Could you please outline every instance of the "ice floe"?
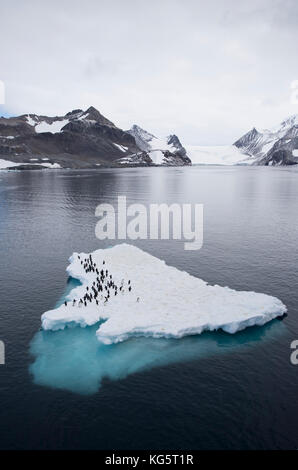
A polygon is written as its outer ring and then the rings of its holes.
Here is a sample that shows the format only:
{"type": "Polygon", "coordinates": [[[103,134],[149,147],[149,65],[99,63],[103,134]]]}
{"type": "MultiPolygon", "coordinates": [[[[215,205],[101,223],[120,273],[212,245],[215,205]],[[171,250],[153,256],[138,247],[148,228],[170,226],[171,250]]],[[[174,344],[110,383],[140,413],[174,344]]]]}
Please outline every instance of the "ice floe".
{"type": "Polygon", "coordinates": [[[131,337],[138,336],[161,338],[180,338],[184,336],[199,334],[206,330],[211,331],[221,329],[229,333],[235,333],[249,326],[262,325],[286,312],[286,307],[279,299],[265,294],[246,291],[239,291],[216,285],[209,285],[202,280],[168,265],[163,261],[132,245],[122,244],[106,249],[99,249],[92,253],[92,261],[96,269],[86,272],[84,265],[90,258],[90,254],[74,253],[71,257],[67,271],[70,277],[79,280],[81,284],[69,293],[67,306],[63,305],[42,315],[42,329],[47,330],[59,330],[69,326],[78,325],[82,327],[91,326],[102,320],[96,332],[97,339],[104,344],[121,342],[131,337]],[[105,280],[99,283],[103,285],[112,278],[112,282],[118,286],[118,296],[114,292],[114,288],[110,288],[110,298],[105,302],[106,290],[99,292],[97,297],[87,301],[86,306],[78,303],[86,294],[92,292],[93,286],[97,289],[98,277],[97,271],[104,270],[105,280]]]}

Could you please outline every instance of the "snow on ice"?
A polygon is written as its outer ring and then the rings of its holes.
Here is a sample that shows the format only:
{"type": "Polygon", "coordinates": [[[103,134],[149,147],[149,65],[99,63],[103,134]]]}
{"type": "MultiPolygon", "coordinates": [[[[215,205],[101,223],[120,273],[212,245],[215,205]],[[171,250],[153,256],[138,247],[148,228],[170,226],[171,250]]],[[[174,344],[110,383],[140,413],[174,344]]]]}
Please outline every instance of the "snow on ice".
{"type": "Polygon", "coordinates": [[[94,325],[102,320],[96,333],[98,340],[105,344],[121,342],[131,337],[138,336],[161,338],[180,338],[184,336],[199,334],[207,330],[211,331],[221,329],[229,333],[235,333],[249,326],[264,324],[286,312],[286,307],[279,299],[265,294],[246,291],[238,291],[225,287],[209,285],[204,281],[189,274],[167,265],[161,260],[132,245],[122,244],[106,249],[99,249],[92,253],[92,261],[95,265],[95,271],[85,272],[84,265],[86,259],[90,260],[90,254],[74,253],[70,259],[70,265],[66,268],[69,276],[79,280],[81,284],[72,290],[66,299],[68,302],[53,310],[45,312],[41,318],[43,330],[57,330],[76,325],[83,327],[94,325]],[[118,286],[118,294],[114,295],[114,288],[110,288],[110,298],[105,303],[106,289],[97,296],[98,306],[94,298],[85,305],[79,303],[87,292],[93,292],[91,287],[98,283],[96,269],[100,272],[108,270],[108,274],[100,284],[104,285],[112,274],[113,283],[118,286]]]}

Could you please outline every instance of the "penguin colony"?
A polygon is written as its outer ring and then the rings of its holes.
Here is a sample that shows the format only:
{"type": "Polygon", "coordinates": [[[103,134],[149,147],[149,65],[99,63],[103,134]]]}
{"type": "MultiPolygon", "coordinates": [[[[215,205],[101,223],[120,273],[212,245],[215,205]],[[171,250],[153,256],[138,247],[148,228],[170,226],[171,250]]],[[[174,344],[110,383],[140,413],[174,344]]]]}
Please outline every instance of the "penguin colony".
{"type": "MultiPolygon", "coordinates": [[[[132,291],[132,285],[129,279],[126,285],[123,278],[120,286],[115,283],[112,276],[106,267],[104,259],[101,270],[93,260],[91,254],[82,260],[79,254],[78,259],[86,273],[92,272],[96,274],[96,278],[93,282],[91,286],[87,286],[84,296],[78,300],[74,299],[72,302],[72,307],[76,306],[80,308],[87,307],[88,303],[96,303],[97,306],[101,301],[105,306],[112,297],[132,291]]],[[[68,304],[66,300],[64,304],[66,308],[68,304]]],[[[137,301],[139,301],[138,297],[137,301]]]]}

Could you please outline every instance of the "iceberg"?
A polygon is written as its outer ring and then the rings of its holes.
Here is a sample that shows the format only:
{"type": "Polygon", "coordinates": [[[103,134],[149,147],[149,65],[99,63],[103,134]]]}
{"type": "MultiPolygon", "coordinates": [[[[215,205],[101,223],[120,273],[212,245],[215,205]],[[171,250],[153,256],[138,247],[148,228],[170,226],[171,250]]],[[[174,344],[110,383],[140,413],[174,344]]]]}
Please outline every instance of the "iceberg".
{"type": "Polygon", "coordinates": [[[106,345],[122,342],[132,337],[179,338],[190,335],[196,335],[206,331],[222,330],[232,334],[252,325],[263,325],[273,319],[286,313],[287,308],[278,298],[265,294],[246,291],[239,291],[217,285],[210,285],[204,281],[176,268],[132,245],[123,243],[106,249],[95,250],[91,255],[97,270],[108,269],[108,276],[112,275],[113,283],[123,287],[115,296],[113,289],[107,302],[104,295],[99,295],[96,302],[94,298],[85,305],[78,303],[97,281],[98,275],[95,270],[86,272],[84,268],[85,260],[90,259],[90,254],[75,253],[70,257],[67,272],[71,278],[78,280],[80,284],[69,292],[65,300],[69,302],[44,313],[41,318],[43,330],[58,330],[74,326],[86,327],[100,323],[96,333],[97,340],[106,345]]]}

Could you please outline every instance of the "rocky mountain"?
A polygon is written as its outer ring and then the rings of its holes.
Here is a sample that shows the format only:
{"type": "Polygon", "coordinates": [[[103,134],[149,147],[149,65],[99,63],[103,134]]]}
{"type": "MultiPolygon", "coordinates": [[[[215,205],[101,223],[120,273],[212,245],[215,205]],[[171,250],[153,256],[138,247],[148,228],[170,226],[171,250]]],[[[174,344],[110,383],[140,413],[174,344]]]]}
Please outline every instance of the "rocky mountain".
{"type": "Polygon", "coordinates": [[[137,145],[141,150],[138,155],[131,157],[134,159],[140,158],[142,160],[147,155],[155,165],[175,166],[180,165],[191,165],[191,161],[187,154],[186,150],[182,145],[179,139],[176,135],[170,135],[163,139],[157,137],[136,125],[133,125],[131,129],[126,132],[133,136],[137,145]]]}
{"type": "Polygon", "coordinates": [[[277,128],[269,130],[258,130],[254,128],[247,133],[233,144],[243,153],[247,155],[247,163],[257,165],[292,165],[298,163],[298,115],[294,115],[281,123],[277,128]]]}
{"type": "MultiPolygon", "coordinates": [[[[180,165],[191,164],[177,136],[170,136],[167,140],[167,144],[161,150],[163,158],[158,158],[157,153],[151,151],[150,143],[146,149],[141,141],[137,139],[132,131],[124,131],[116,126],[92,106],[85,111],[79,109],[71,111],[64,116],[51,117],[31,114],[8,118],[0,117],[0,168],[18,167],[19,169],[38,168],[46,167],[51,168],[95,168],[99,166],[131,166],[142,165],[151,166],[159,164],[168,165],[180,165]]],[[[152,135],[143,130],[148,136],[152,135]]]]}

